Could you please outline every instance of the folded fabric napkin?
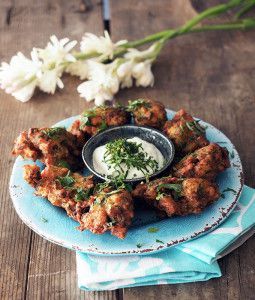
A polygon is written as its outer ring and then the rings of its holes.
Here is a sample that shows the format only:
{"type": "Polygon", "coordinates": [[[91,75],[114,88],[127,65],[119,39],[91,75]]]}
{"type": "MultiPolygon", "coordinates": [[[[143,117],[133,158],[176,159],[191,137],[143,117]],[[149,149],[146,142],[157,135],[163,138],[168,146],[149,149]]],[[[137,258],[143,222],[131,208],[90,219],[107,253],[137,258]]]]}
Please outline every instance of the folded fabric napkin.
{"type": "Polygon", "coordinates": [[[237,206],[224,223],[208,234],[189,242],[184,243],[161,252],[150,255],[123,256],[121,257],[88,255],[80,252],[76,252],[76,257],[78,280],[78,284],[80,288],[88,291],[111,290],[120,288],[150,285],[180,283],[202,281],[221,276],[221,272],[216,260],[237,248],[255,232],[255,190],[245,186],[237,206]]]}

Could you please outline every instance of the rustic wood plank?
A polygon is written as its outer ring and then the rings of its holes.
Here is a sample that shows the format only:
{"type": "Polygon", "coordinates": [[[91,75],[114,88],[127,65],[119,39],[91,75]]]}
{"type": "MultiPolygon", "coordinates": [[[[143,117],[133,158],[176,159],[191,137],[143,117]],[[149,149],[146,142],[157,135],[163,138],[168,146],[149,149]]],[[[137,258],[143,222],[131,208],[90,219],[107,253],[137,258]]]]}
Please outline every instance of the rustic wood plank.
{"type": "MultiPolygon", "coordinates": [[[[0,263],[1,267],[0,276],[0,299],[7,299],[116,299],[116,292],[96,293],[84,293],[77,288],[76,276],[75,253],[50,243],[30,231],[20,220],[16,214],[11,203],[8,190],[8,184],[11,170],[14,159],[10,155],[13,141],[20,131],[33,126],[49,126],[62,119],[79,113],[88,106],[78,95],[76,88],[80,81],[76,78],[65,76],[64,81],[65,87],[63,91],[59,91],[53,96],[39,93],[28,103],[22,104],[0,90],[0,96],[1,108],[0,112],[1,138],[0,179],[1,195],[0,218],[0,263]]],[[[43,47],[54,32],[59,37],[80,38],[85,31],[101,34],[103,30],[103,25],[101,11],[101,0],[90,1],[91,5],[86,12],[79,0],[73,1],[34,1],[26,0],[22,1],[2,0],[0,6],[0,60],[9,60],[16,52],[21,50],[27,55],[32,46],[43,47]]]]}
{"type": "MultiPolygon", "coordinates": [[[[177,110],[183,107],[195,115],[213,124],[227,134],[236,146],[240,154],[243,163],[245,176],[245,183],[254,187],[255,163],[253,157],[255,148],[253,141],[255,121],[254,115],[255,111],[255,91],[254,78],[255,62],[253,58],[255,47],[254,42],[255,32],[244,32],[204,33],[182,37],[168,43],[154,67],[156,81],[154,88],[136,88],[123,90],[116,97],[118,101],[125,101],[146,96],[162,101],[169,108],[177,110]]],[[[252,238],[241,247],[220,261],[224,273],[222,278],[200,283],[124,289],[124,299],[152,299],[156,298],[165,299],[217,299],[252,299],[254,295],[254,285],[255,277],[254,272],[255,264],[252,258],[255,242],[255,238],[252,238]]],[[[157,1],[149,0],[145,3],[137,1],[119,2],[111,1],[111,30],[113,39],[116,40],[125,38],[131,40],[142,37],[147,34],[168,28],[178,26],[197,13],[194,8],[203,9],[199,6],[206,4],[197,1],[193,8],[188,0],[175,1],[163,0],[157,1]]],[[[218,1],[209,1],[212,4],[218,1]]]]}

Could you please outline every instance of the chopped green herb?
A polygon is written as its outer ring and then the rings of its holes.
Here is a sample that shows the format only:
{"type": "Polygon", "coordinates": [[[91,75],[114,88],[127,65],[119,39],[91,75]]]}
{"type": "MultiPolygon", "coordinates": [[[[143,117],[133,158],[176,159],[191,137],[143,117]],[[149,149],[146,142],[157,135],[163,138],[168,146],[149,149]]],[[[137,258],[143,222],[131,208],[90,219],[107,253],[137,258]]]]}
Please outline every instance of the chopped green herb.
{"type": "Polygon", "coordinates": [[[55,140],[59,139],[61,135],[65,132],[65,128],[61,127],[52,127],[54,128],[49,128],[42,131],[42,133],[43,133],[49,138],[55,140]]]}
{"type": "Polygon", "coordinates": [[[61,187],[67,188],[72,187],[74,185],[75,181],[75,179],[74,178],[70,176],[70,171],[68,171],[68,173],[64,176],[63,177],[59,176],[57,179],[57,181],[63,186],[61,187]]]}
{"type": "Polygon", "coordinates": [[[139,243],[135,246],[137,246],[137,248],[139,248],[143,247],[144,244],[139,243]]]}
{"type": "Polygon", "coordinates": [[[107,129],[108,127],[105,121],[103,120],[101,124],[98,129],[98,131],[103,131],[107,129]]]}
{"type": "Polygon", "coordinates": [[[159,231],[159,229],[155,227],[152,227],[148,228],[147,232],[148,230],[148,233],[155,233],[159,231]]]}
{"type": "Polygon", "coordinates": [[[225,199],[225,196],[222,192],[221,197],[221,198],[225,199]]]}
{"type": "Polygon", "coordinates": [[[48,221],[49,220],[43,217],[41,217],[42,222],[47,223],[48,221]]]}
{"type": "Polygon", "coordinates": [[[57,164],[58,167],[62,167],[70,169],[70,165],[65,161],[63,160],[59,160],[57,164]]]}
{"type": "Polygon", "coordinates": [[[94,109],[90,109],[92,110],[88,110],[84,112],[81,116],[81,122],[80,129],[81,129],[85,126],[92,126],[92,124],[90,120],[91,117],[95,117],[96,115],[96,113],[94,109]]]}
{"type": "Polygon", "coordinates": [[[165,194],[166,193],[162,192],[162,188],[164,190],[170,190],[172,195],[173,195],[174,199],[176,200],[181,197],[182,188],[182,184],[169,184],[165,183],[167,184],[160,184],[157,188],[157,195],[156,200],[160,200],[165,194]]]}
{"type": "Polygon", "coordinates": [[[198,135],[204,134],[205,132],[205,128],[203,127],[199,124],[200,120],[193,120],[195,121],[186,122],[186,127],[187,125],[188,129],[192,131],[198,135]]]}
{"type": "Polygon", "coordinates": [[[164,244],[164,242],[160,240],[156,239],[156,242],[159,243],[164,244]]]}
{"type": "Polygon", "coordinates": [[[127,111],[132,112],[138,108],[142,106],[144,106],[148,108],[150,107],[150,103],[143,99],[136,99],[138,100],[128,101],[127,111]]]}
{"type": "Polygon", "coordinates": [[[77,202],[85,200],[87,200],[92,193],[93,189],[91,188],[92,189],[85,190],[82,188],[77,188],[76,191],[77,192],[74,198],[75,201],[77,202]]]}
{"type": "Polygon", "coordinates": [[[104,162],[109,166],[115,169],[116,173],[116,178],[122,177],[122,181],[126,178],[131,167],[134,167],[142,172],[145,176],[158,170],[158,164],[156,160],[155,160],[145,152],[143,150],[142,145],[135,142],[127,141],[127,139],[119,139],[117,140],[111,141],[106,144],[106,151],[104,155],[104,162]],[[124,165],[128,168],[125,172],[122,166],[124,165]]]}

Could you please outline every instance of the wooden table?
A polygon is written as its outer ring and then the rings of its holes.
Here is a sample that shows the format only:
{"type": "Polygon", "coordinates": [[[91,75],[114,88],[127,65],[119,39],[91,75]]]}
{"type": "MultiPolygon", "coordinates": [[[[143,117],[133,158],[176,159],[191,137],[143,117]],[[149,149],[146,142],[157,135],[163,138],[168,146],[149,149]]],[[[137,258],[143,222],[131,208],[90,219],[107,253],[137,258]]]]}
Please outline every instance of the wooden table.
{"type": "MultiPolygon", "coordinates": [[[[94,292],[88,293],[81,291],[77,288],[75,257],[74,252],[55,245],[43,239],[24,225],[15,212],[9,196],[8,185],[10,174],[14,160],[10,155],[13,141],[20,131],[30,127],[48,126],[64,118],[77,114],[89,106],[75,91],[80,80],[66,76],[64,79],[65,89],[51,96],[38,92],[30,102],[23,104],[1,91],[0,98],[1,149],[0,166],[0,193],[1,197],[0,216],[0,299],[161,299],[254,299],[255,287],[255,238],[251,238],[241,247],[220,261],[223,274],[221,278],[200,283],[145,287],[106,292],[94,292]]],[[[154,68],[156,82],[153,88],[136,88],[123,90],[116,96],[119,101],[125,102],[129,99],[146,96],[163,102],[167,107],[176,110],[182,107],[214,125],[224,132],[235,144],[241,156],[245,172],[245,183],[254,187],[255,165],[254,151],[255,117],[255,31],[249,32],[225,32],[198,34],[182,37],[170,42],[163,51],[154,68]]],[[[27,55],[32,46],[43,47],[46,43],[50,35],[54,33],[59,37],[80,38],[85,31],[101,34],[103,30],[102,5],[99,0],[84,1],[82,6],[78,1],[22,0],[0,0],[0,59],[8,61],[19,49],[27,55]]],[[[119,1],[110,1],[112,15],[111,20],[111,32],[114,40],[125,38],[131,40],[161,30],[182,24],[186,20],[194,16],[206,1],[196,1],[193,7],[188,0],[173,0],[119,1]]],[[[218,1],[208,1],[213,4],[218,1]]]]}

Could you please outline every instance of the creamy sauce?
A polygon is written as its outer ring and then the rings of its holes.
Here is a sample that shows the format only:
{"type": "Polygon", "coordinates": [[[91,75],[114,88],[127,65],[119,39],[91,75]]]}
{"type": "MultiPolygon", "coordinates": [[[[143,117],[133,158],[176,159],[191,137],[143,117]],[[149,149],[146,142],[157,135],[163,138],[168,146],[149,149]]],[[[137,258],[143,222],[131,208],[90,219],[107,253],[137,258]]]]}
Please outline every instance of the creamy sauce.
{"type": "MultiPolygon", "coordinates": [[[[118,175],[114,167],[107,165],[104,161],[104,157],[106,150],[106,144],[96,148],[93,153],[93,164],[95,171],[102,175],[106,176],[110,176],[114,177],[118,175]]],[[[133,137],[135,138],[127,139],[128,142],[134,142],[142,145],[142,149],[140,150],[147,154],[147,157],[151,157],[153,159],[158,163],[157,170],[162,168],[164,165],[164,158],[161,152],[152,144],[137,137],[133,137]]],[[[126,179],[131,179],[144,177],[146,175],[140,170],[135,167],[131,167],[128,172],[126,179]]],[[[124,174],[127,170],[127,166],[125,164],[121,164],[122,169],[124,174]]],[[[153,170],[149,167],[147,175],[153,174],[156,170],[153,170]]]]}

